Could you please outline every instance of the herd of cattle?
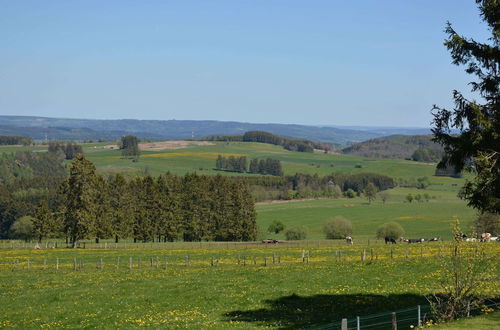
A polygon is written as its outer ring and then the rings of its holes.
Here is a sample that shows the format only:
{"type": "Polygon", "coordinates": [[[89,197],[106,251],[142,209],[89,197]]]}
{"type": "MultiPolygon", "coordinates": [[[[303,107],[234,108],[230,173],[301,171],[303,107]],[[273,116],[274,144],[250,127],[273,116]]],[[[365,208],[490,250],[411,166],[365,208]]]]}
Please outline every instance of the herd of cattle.
{"type": "Polygon", "coordinates": [[[481,238],[469,237],[464,234],[463,234],[459,237],[467,242],[473,242],[477,241],[484,242],[496,241],[500,242],[500,236],[492,236],[491,233],[482,233],[480,237],[481,238]]]}
{"type": "MultiPolygon", "coordinates": [[[[491,233],[483,233],[479,238],[469,237],[465,234],[461,234],[458,238],[463,240],[467,242],[473,242],[477,241],[484,242],[496,241],[500,242],[500,236],[492,236],[491,233]]],[[[411,243],[436,242],[441,240],[440,237],[428,238],[406,239],[402,237],[398,239],[401,243],[406,242],[410,244],[411,243]]],[[[393,244],[397,244],[397,239],[391,235],[384,237],[385,244],[391,243],[393,244]]],[[[286,241],[279,240],[273,239],[267,239],[262,241],[262,243],[267,244],[272,244],[285,243],[286,241]]],[[[353,245],[353,239],[350,235],[345,238],[347,244],[353,245]]]]}
{"type": "MultiPolygon", "coordinates": [[[[440,237],[428,238],[408,239],[402,237],[398,239],[401,242],[414,243],[431,242],[440,241],[440,237]]],[[[385,243],[387,244],[389,243],[396,244],[396,238],[394,237],[389,236],[384,238],[385,243]]]]}

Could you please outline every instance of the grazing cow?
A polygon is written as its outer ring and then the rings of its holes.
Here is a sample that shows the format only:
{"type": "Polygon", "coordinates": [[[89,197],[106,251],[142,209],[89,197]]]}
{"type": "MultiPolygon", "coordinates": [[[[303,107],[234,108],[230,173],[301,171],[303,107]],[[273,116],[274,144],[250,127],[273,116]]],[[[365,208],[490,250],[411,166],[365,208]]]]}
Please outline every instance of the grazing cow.
{"type": "Polygon", "coordinates": [[[465,241],[468,242],[475,242],[478,240],[476,238],[472,237],[470,238],[465,238],[465,241]]]}
{"type": "Polygon", "coordinates": [[[272,239],[265,239],[267,240],[263,240],[262,243],[267,244],[275,244],[279,243],[278,240],[272,239]]]}
{"type": "Polygon", "coordinates": [[[404,242],[408,242],[408,239],[403,238],[405,237],[400,237],[399,241],[402,243],[404,242]]]}
{"type": "Polygon", "coordinates": [[[346,243],[352,245],[353,245],[353,241],[352,237],[348,236],[344,239],[346,239],[346,243]]]}
{"type": "Polygon", "coordinates": [[[440,237],[433,237],[435,238],[427,239],[427,241],[432,242],[439,241],[440,239],[440,237]]]}
{"type": "Polygon", "coordinates": [[[490,241],[500,241],[500,237],[491,236],[490,239],[490,241]]]}
{"type": "Polygon", "coordinates": [[[482,233],[481,236],[481,240],[482,242],[486,242],[490,241],[491,237],[491,233],[482,233]]]}
{"type": "Polygon", "coordinates": [[[396,239],[393,237],[385,237],[384,240],[385,240],[385,244],[389,243],[389,242],[393,244],[396,244],[396,239]]]}
{"type": "Polygon", "coordinates": [[[418,238],[420,239],[408,239],[408,243],[410,244],[411,243],[421,243],[425,240],[422,238],[418,238]]]}

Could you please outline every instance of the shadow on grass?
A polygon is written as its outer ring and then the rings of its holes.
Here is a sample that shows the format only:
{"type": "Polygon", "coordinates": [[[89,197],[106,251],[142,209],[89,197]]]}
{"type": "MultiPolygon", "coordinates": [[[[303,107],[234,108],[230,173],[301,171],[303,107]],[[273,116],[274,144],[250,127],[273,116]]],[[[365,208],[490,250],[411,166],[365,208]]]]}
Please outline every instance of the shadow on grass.
{"type": "Polygon", "coordinates": [[[254,323],[286,329],[304,328],[317,326],[339,321],[343,318],[352,318],[359,316],[384,312],[390,312],[419,305],[429,304],[424,296],[409,294],[393,294],[387,295],[365,294],[325,295],[303,296],[294,295],[281,297],[277,299],[263,301],[269,307],[253,310],[242,311],[240,310],[228,312],[224,315],[227,321],[234,321],[254,323]]]}

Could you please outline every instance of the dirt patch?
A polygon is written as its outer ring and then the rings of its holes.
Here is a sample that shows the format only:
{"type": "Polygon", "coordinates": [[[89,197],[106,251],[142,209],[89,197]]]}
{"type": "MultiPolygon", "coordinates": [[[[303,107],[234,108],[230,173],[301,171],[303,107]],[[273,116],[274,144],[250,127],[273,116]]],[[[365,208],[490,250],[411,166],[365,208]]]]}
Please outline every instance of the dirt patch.
{"type": "MultiPolygon", "coordinates": [[[[334,151],[330,150],[326,152],[326,154],[336,155],[340,155],[341,153],[337,151],[334,151]]],[[[313,149],[314,153],[321,153],[325,154],[325,151],[326,150],[320,149],[313,149]]]]}
{"type": "Polygon", "coordinates": [[[329,198],[324,197],[322,198],[306,198],[302,199],[286,200],[274,200],[270,201],[256,202],[255,205],[263,205],[280,204],[289,203],[300,202],[317,200],[331,199],[329,198]]]}
{"type": "Polygon", "coordinates": [[[177,141],[165,141],[139,144],[139,148],[142,150],[154,150],[152,151],[165,150],[179,149],[186,148],[192,146],[207,146],[214,145],[214,143],[205,141],[188,141],[181,140],[177,141]]]}
{"type": "MultiPolygon", "coordinates": [[[[178,141],[164,141],[147,143],[143,143],[139,144],[140,150],[151,151],[170,150],[186,148],[192,146],[207,146],[214,145],[214,143],[205,141],[190,141],[180,140],[178,141]]],[[[118,145],[106,145],[101,148],[108,149],[119,149],[118,145]]]]}

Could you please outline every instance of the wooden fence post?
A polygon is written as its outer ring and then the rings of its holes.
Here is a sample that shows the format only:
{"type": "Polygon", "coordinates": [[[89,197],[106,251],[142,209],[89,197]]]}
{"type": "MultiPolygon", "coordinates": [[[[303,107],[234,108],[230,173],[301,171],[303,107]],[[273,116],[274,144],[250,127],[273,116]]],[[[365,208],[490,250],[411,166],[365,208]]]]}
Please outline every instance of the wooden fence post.
{"type": "Polygon", "coordinates": [[[392,330],[397,330],[397,323],[396,312],[393,312],[392,315],[392,330]]]}
{"type": "Polygon", "coordinates": [[[59,258],[56,258],[56,270],[60,269],[59,268],[59,258]]]}
{"type": "Polygon", "coordinates": [[[347,321],[346,317],[345,319],[344,317],[341,322],[341,330],[348,330],[347,321]]]}

